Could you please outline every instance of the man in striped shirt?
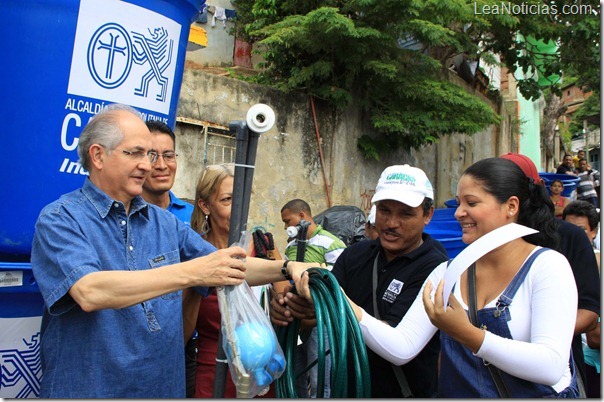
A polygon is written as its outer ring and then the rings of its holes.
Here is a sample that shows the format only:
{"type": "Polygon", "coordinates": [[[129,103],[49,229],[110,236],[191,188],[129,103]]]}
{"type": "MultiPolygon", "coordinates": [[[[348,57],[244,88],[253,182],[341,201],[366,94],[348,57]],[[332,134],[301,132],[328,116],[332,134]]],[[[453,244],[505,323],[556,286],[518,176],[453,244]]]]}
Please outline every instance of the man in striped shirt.
{"type": "Polygon", "coordinates": [[[598,194],[595,189],[595,187],[599,187],[599,172],[594,171],[587,168],[587,159],[582,158],[579,161],[578,177],[581,179],[577,186],[577,199],[586,201],[599,208],[598,198],[598,194]]]}
{"type": "MultiPolygon", "coordinates": [[[[281,210],[281,216],[286,228],[292,226],[296,226],[303,220],[309,222],[311,226],[308,226],[306,251],[304,257],[305,262],[325,263],[329,271],[346,246],[338,237],[324,229],[319,225],[314,222],[309,204],[303,200],[299,199],[294,199],[285,204],[281,210]]],[[[286,257],[291,260],[297,261],[297,239],[293,238],[287,245],[285,251],[286,257]]]]}
{"type": "MultiPolygon", "coordinates": [[[[309,222],[306,238],[306,247],[303,259],[304,262],[315,262],[319,264],[325,264],[326,269],[331,270],[337,259],[346,247],[343,241],[314,222],[309,204],[302,199],[295,199],[286,203],[281,210],[281,216],[286,228],[299,225],[301,221],[309,222]]],[[[302,341],[297,352],[296,372],[302,370],[317,359],[317,327],[313,327],[300,330],[300,337],[302,341]]],[[[298,395],[303,398],[310,397],[317,398],[317,380],[318,368],[316,364],[309,372],[310,377],[300,376],[296,382],[298,395]]],[[[288,244],[285,250],[286,259],[298,261],[298,241],[295,237],[288,244]]],[[[330,394],[329,380],[330,374],[329,359],[326,359],[325,375],[326,379],[323,397],[328,398],[330,394]]]]}

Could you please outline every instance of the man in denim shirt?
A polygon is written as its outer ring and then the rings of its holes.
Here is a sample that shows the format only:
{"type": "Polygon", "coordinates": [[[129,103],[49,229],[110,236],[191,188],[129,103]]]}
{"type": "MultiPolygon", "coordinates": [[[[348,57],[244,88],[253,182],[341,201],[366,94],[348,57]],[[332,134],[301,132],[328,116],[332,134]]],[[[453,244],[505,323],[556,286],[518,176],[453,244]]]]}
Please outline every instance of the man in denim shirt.
{"type": "MultiPolygon", "coordinates": [[[[178,198],[171,190],[174,184],[178,166],[176,150],[176,136],[172,129],[165,123],[159,120],[150,120],[145,123],[152,135],[153,150],[158,153],[158,157],[151,169],[143,185],[142,198],[147,202],[158,206],[169,211],[189,227],[192,213],[194,209],[193,205],[178,198]]],[[[193,333],[185,344],[186,397],[193,397],[195,390],[195,373],[197,369],[197,334],[194,328],[190,329],[185,325],[185,337],[189,337],[189,332],[193,333]]],[[[193,322],[190,327],[195,327],[193,322]]]]}
{"type": "Polygon", "coordinates": [[[246,255],[241,247],[217,250],[168,211],[145,202],[140,196],[143,184],[158,154],[153,150],[151,134],[136,110],[122,105],[112,105],[91,120],[81,134],[78,151],[82,166],[91,173],[80,190],[66,194],[43,209],[38,219],[32,249],[31,266],[45,303],[41,329],[41,357],[43,374],[40,393],[41,398],[180,398],[185,396],[183,313],[201,300],[192,287],[202,294],[207,293],[207,286],[238,285],[246,279],[246,267],[255,273],[247,278],[251,285],[281,280],[284,274],[299,277],[301,270],[291,264],[281,269],[283,261],[263,261],[262,267],[257,267],[249,257],[246,263],[238,258],[246,255]]]}

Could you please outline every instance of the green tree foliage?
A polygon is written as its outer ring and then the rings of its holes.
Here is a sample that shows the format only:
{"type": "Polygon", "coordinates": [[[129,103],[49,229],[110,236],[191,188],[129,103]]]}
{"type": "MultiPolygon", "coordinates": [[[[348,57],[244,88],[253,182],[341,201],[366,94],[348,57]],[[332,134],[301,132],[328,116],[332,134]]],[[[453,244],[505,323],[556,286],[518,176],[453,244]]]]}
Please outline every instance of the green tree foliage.
{"type": "MultiPolygon", "coordinates": [[[[366,157],[376,158],[388,150],[400,148],[417,148],[437,140],[440,136],[455,133],[473,134],[498,121],[497,113],[479,98],[451,82],[449,68],[454,57],[462,55],[471,61],[496,53],[513,71],[517,66],[524,71],[527,78],[518,84],[526,97],[537,97],[541,89],[530,73],[536,71],[535,49],[529,49],[526,42],[518,42],[517,37],[531,37],[548,40],[569,33],[569,23],[583,26],[559,49],[569,52],[573,44],[584,39],[599,40],[599,32],[592,33],[593,21],[553,18],[549,15],[515,15],[511,13],[484,13],[502,2],[490,0],[232,0],[238,8],[238,35],[258,43],[263,60],[258,81],[285,91],[301,90],[339,107],[347,106],[353,99],[364,107],[378,136],[359,138],[359,148],[366,157]]],[[[559,72],[564,64],[572,65],[571,55],[564,63],[557,54],[542,61],[541,71],[548,75],[559,72]]],[[[594,68],[599,69],[599,49],[598,60],[594,68]]],[[[584,79],[592,85],[596,82],[584,79]]]]}
{"type": "Polygon", "coordinates": [[[569,125],[569,129],[572,134],[580,134],[583,130],[583,123],[586,119],[588,123],[588,128],[591,129],[600,125],[600,95],[598,92],[594,92],[575,112],[569,125]]]}
{"type": "MultiPolygon", "coordinates": [[[[525,12],[510,16],[509,24],[502,23],[503,19],[497,18],[491,20],[490,28],[483,35],[483,50],[501,55],[503,63],[513,71],[517,67],[522,71],[527,79],[519,81],[519,89],[526,99],[537,99],[544,88],[536,79],[537,64],[542,61],[541,76],[572,75],[579,87],[599,92],[600,84],[600,4],[594,0],[571,1],[567,0],[556,0],[554,1],[512,1],[517,10],[524,10],[525,12]],[[557,51],[552,55],[531,44],[531,38],[541,40],[545,42],[552,41],[558,45],[557,51]],[[529,40],[518,41],[519,36],[529,40]]],[[[560,81],[554,81],[547,87],[560,96],[560,81]]]]}

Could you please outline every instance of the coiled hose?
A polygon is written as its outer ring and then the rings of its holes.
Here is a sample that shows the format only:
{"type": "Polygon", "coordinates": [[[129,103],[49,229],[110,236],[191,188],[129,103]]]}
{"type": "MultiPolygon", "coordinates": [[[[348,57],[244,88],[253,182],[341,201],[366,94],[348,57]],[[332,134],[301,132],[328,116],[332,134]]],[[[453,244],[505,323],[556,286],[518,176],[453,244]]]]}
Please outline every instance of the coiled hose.
{"type": "MultiPolygon", "coordinates": [[[[318,340],[318,359],[313,362],[301,372],[295,373],[296,350],[300,320],[295,320],[285,327],[278,327],[276,331],[278,340],[284,352],[287,363],[285,372],[276,382],[276,394],[278,398],[291,398],[308,397],[297,395],[295,384],[296,378],[318,364],[317,398],[323,398],[325,375],[325,358],[331,359],[331,371],[330,380],[331,398],[371,398],[370,379],[367,352],[359,326],[353,311],[349,304],[336,279],[328,270],[320,268],[312,268],[308,270],[310,291],[312,295],[316,312],[318,340]],[[354,395],[348,395],[349,387],[349,381],[353,381],[354,387],[354,395]],[[325,343],[325,333],[329,342],[330,350],[326,352],[325,343]],[[349,367],[354,374],[354,378],[348,378],[349,367]]],[[[296,294],[295,289],[291,291],[296,294]]]]}

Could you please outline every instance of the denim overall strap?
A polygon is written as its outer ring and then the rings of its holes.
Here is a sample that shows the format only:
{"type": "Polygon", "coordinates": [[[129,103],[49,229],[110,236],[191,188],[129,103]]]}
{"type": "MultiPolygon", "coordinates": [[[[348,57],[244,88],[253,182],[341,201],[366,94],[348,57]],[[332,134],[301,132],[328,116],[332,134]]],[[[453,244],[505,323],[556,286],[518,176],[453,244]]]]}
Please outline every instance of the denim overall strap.
{"type": "MultiPolygon", "coordinates": [[[[470,350],[462,345],[443,331],[441,331],[441,366],[439,380],[439,397],[494,398],[500,398],[496,386],[486,365],[490,364],[482,359],[474,356],[470,350]]],[[[541,249],[536,251],[530,256],[510,283],[497,302],[497,308],[483,308],[477,312],[479,326],[499,336],[512,339],[507,322],[512,319],[508,307],[522,282],[526,277],[532,263],[538,254],[542,253],[545,249],[541,249]]],[[[568,397],[575,392],[566,393],[576,382],[574,372],[571,386],[558,394],[552,387],[527,381],[500,371],[503,379],[512,397],[549,397],[553,398],[568,397]]]]}
{"type": "Polygon", "coordinates": [[[510,283],[502,293],[497,301],[495,315],[496,317],[511,304],[513,298],[526,277],[534,260],[543,252],[550,249],[544,248],[540,248],[531,254],[514,277],[510,283]]]}

